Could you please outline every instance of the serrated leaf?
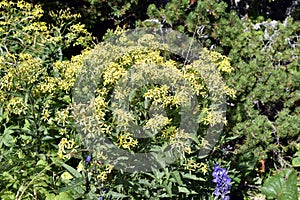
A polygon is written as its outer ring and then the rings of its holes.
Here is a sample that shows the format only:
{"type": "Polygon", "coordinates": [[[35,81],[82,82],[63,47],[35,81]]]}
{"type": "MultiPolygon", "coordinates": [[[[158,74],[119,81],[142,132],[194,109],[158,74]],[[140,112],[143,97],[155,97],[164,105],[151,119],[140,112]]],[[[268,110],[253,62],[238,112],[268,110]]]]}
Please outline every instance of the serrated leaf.
{"type": "Polygon", "coordinates": [[[268,199],[285,200],[294,200],[298,199],[297,182],[297,180],[296,171],[292,169],[285,169],[285,170],[279,173],[268,178],[265,182],[261,190],[263,194],[265,194],[266,195],[268,199]]]}

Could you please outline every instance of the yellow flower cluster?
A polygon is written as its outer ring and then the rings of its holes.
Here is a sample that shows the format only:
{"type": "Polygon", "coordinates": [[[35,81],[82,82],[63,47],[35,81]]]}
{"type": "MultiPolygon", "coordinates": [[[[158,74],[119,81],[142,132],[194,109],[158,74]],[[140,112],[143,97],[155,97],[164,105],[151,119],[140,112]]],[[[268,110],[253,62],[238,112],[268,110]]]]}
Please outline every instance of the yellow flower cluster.
{"type": "MultiPolygon", "coordinates": [[[[169,58],[170,56],[161,49],[162,45],[155,42],[154,35],[146,34],[134,42],[127,38],[123,29],[119,28],[113,33],[108,33],[105,37],[109,40],[109,34],[121,36],[119,38],[111,38],[115,39],[113,43],[105,42],[98,46],[92,51],[88,58],[92,65],[99,66],[98,71],[103,72],[98,84],[100,88],[96,90],[96,96],[94,100],[94,105],[96,112],[97,119],[111,128],[106,133],[111,136],[117,133],[118,143],[121,148],[129,149],[137,145],[137,140],[134,140],[127,127],[133,124],[143,124],[145,130],[161,130],[162,136],[171,141],[173,148],[178,148],[181,152],[190,153],[191,149],[189,141],[191,139],[188,133],[181,132],[174,126],[171,119],[162,115],[155,115],[148,119],[149,109],[149,105],[158,106],[162,109],[176,108],[190,102],[192,95],[199,95],[198,101],[202,98],[210,98],[214,104],[218,105],[218,100],[225,95],[235,95],[234,90],[226,86],[221,77],[221,73],[229,73],[233,71],[228,58],[216,52],[212,52],[205,49],[200,53],[199,60],[184,66],[169,58]],[[139,102],[139,106],[132,105],[131,102],[139,102]],[[136,88],[126,87],[132,83],[136,88]],[[111,95],[112,93],[115,101],[110,101],[111,95]],[[133,107],[133,112],[125,106],[133,107]],[[113,45],[118,43],[119,39],[121,45],[113,45]]],[[[202,122],[206,125],[213,125],[219,123],[227,123],[221,112],[220,114],[212,108],[208,108],[201,104],[198,111],[203,114],[202,122]]]]}
{"type": "Polygon", "coordinates": [[[198,122],[203,122],[203,124],[207,125],[211,125],[213,126],[219,123],[227,124],[227,120],[222,116],[222,113],[220,113],[216,112],[213,108],[204,108],[203,107],[202,112],[204,115],[204,117],[198,120],[201,120],[198,122]]]}
{"type": "Polygon", "coordinates": [[[7,110],[9,114],[14,114],[19,115],[26,112],[27,108],[28,109],[24,101],[26,101],[21,97],[17,97],[11,96],[11,97],[7,105],[6,110],[7,110]]]}
{"type": "Polygon", "coordinates": [[[103,75],[104,79],[104,81],[103,85],[105,86],[110,84],[114,84],[118,81],[120,77],[126,73],[126,70],[120,65],[116,63],[112,63],[105,71],[103,75]]]}
{"type": "MultiPolygon", "coordinates": [[[[9,8],[16,7],[22,10],[25,15],[25,16],[30,17],[30,16],[37,17],[41,17],[43,13],[41,6],[37,5],[33,5],[22,0],[16,2],[4,0],[2,0],[0,3],[0,8],[5,9],[9,8]],[[28,12],[31,11],[33,12],[28,12]]],[[[30,19],[29,17],[28,19],[30,19]]]]}
{"type": "Polygon", "coordinates": [[[170,141],[172,148],[176,149],[179,152],[184,155],[185,153],[189,154],[193,152],[192,151],[190,144],[190,138],[191,140],[189,133],[185,133],[183,130],[175,129],[173,134],[170,137],[170,141]]]}
{"type": "Polygon", "coordinates": [[[144,127],[144,129],[145,129],[148,130],[146,129],[153,131],[151,132],[157,134],[157,130],[160,130],[171,122],[171,118],[170,120],[169,118],[162,115],[155,115],[150,119],[148,120],[144,127]]]}
{"type": "Polygon", "coordinates": [[[84,24],[73,24],[69,29],[69,33],[66,34],[67,41],[70,43],[73,41],[74,41],[73,46],[80,45],[82,45],[88,47],[88,45],[90,42],[90,41],[95,39],[92,35],[92,34],[87,31],[84,24]],[[81,36],[82,35],[84,36],[81,36]]]}
{"type": "Polygon", "coordinates": [[[153,104],[157,106],[158,105],[168,106],[169,105],[172,103],[172,97],[168,95],[169,90],[169,86],[165,85],[161,85],[163,86],[157,86],[152,89],[148,89],[148,90],[145,94],[144,92],[144,96],[146,99],[153,100],[153,104]]]}
{"type": "Polygon", "coordinates": [[[113,110],[114,122],[117,126],[117,127],[126,129],[130,122],[134,121],[134,118],[131,113],[126,111],[122,109],[118,109],[120,108],[113,110]]]}
{"type": "Polygon", "coordinates": [[[191,159],[186,160],[184,164],[182,165],[185,166],[185,169],[191,171],[196,171],[200,170],[203,174],[206,174],[208,172],[207,165],[208,164],[202,163],[204,162],[199,163],[194,160],[195,159],[189,158],[191,159]]]}
{"type": "Polygon", "coordinates": [[[132,134],[128,132],[123,132],[119,134],[118,139],[118,143],[119,147],[123,147],[122,148],[130,150],[130,148],[135,147],[138,143],[138,141],[132,137],[132,134]]]}
{"type": "Polygon", "coordinates": [[[69,107],[61,110],[57,110],[55,113],[55,116],[54,121],[63,126],[64,126],[69,123],[71,116],[69,114],[70,109],[69,107]]]}
{"type": "Polygon", "coordinates": [[[0,105],[1,105],[5,102],[6,98],[6,96],[2,90],[0,88],[0,105]]]}
{"type": "Polygon", "coordinates": [[[236,97],[236,90],[233,90],[235,89],[228,87],[230,86],[225,85],[224,88],[223,88],[226,94],[231,97],[236,97]]]}
{"type": "Polygon", "coordinates": [[[114,167],[114,166],[109,164],[105,164],[105,168],[103,172],[102,170],[97,177],[99,179],[103,182],[107,180],[108,173],[109,174],[110,174],[112,170],[114,167]]]}
{"type": "Polygon", "coordinates": [[[61,22],[77,19],[81,17],[81,15],[79,14],[72,14],[70,10],[70,8],[65,9],[67,10],[59,10],[58,12],[50,11],[49,14],[51,17],[60,23],[63,23],[61,22]]]}
{"type": "Polygon", "coordinates": [[[107,111],[106,109],[108,105],[108,104],[102,96],[98,96],[94,99],[95,113],[96,111],[97,120],[99,121],[103,121],[105,116],[105,111],[107,111]]]}
{"type": "Polygon", "coordinates": [[[82,66],[82,62],[83,62],[86,55],[89,54],[90,51],[86,50],[87,51],[83,51],[82,54],[78,55],[72,57],[70,61],[58,61],[54,64],[54,68],[60,76],[58,80],[57,81],[57,86],[59,91],[63,90],[64,91],[69,91],[73,86],[77,77],[80,72],[82,66]]]}
{"type": "Polygon", "coordinates": [[[57,88],[58,78],[54,77],[51,77],[44,75],[44,80],[43,82],[39,82],[33,90],[33,93],[35,97],[40,96],[42,94],[48,93],[50,94],[54,93],[54,92],[57,88]]]}
{"type": "Polygon", "coordinates": [[[63,159],[68,158],[70,158],[72,155],[77,153],[76,147],[75,144],[76,144],[74,140],[73,139],[69,140],[66,138],[62,138],[59,144],[58,145],[59,149],[58,150],[58,154],[59,158],[63,159]]]}
{"type": "Polygon", "coordinates": [[[209,55],[211,61],[215,62],[217,64],[218,68],[221,72],[231,73],[233,70],[232,66],[230,64],[229,58],[219,53],[214,51],[210,51],[206,49],[205,48],[203,54],[209,55]]]}
{"type": "MultiPolygon", "coordinates": [[[[82,61],[89,52],[85,51],[80,55],[72,57],[71,61],[62,61],[62,49],[67,47],[71,44],[80,44],[86,47],[91,44],[92,37],[82,25],[76,24],[70,27],[67,22],[80,16],[76,14],[71,14],[70,10],[64,11],[58,11],[57,14],[53,13],[52,15],[57,17],[57,24],[47,24],[39,19],[44,15],[41,6],[28,3],[24,1],[14,1],[0,0],[0,14],[3,18],[0,24],[0,43],[2,44],[0,58],[0,68],[1,72],[0,83],[0,96],[1,106],[7,109],[9,113],[20,114],[26,110],[30,102],[27,100],[32,98],[36,99],[40,98],[46,94],[50,98],[56,98],[58,93],[66,92],[68,93],[73,86],[82,64],[82,61]],[[59,55],[48,57],[49,53],[55,50],[59,55]],[[11,92],[26,96],[24,97],[13,97],[11,92]],[[72,31],[73,36],[67,34],[67,30],[72,31]]],[[[42,111],[42,121],[52,122],[50,107],[42,111]]],[[[64,120],[63,124],[64,125],[68,121],[64,120]]],[[[61,130],[62,133],[67,131],[61,130]]]]}
{"type": "Polygon", "coordinates": [[[2,60],[13,62],[10,64],[4,62],[0,63],[0,69],[1,69],[7,72],[6,73],[1,79],[1,84],[0,88],[3,90],[12,91],[16,91],[24,89],[26,85],[35,83],[40,75],[44,73],[45,70],[42,67],[41,69],[42,61],[40,58],[34,58],[32,55],[28,54],[24,54],[20,53],[17,57],[9,54],[4,57],[2,57],[2,60]],[[16,64],[12,63],[15,62],[16,64]]]}
{"type": "Polygon", "coordinates": [[[200,95],[204,97],[207,94],[204,81],[200,78],[199,77],[199,72],[198,74],[197,70],[194,70],[194,66],[190,65],[186,65],[182,68],[184,79],[185,79],[189,82],[191,87],[196,95],[200,95]]]}
{"type": "Polygon", "coordinates": [[[48,31],[48,27],[47,27],[45,22],[34,22],[29,25],[24,27],[23,30],[23,31],[30,32],[30,31],[35,32],[43,32],[48,31]]]}
{"type": "MultiPolygon", "coordinates": [[[[45,74],[41,77],[43,77],[43,81],[39,81],[33,90],[34,95],[37,96],[47,93],[52,94],[56,92],[63,91],[70,92],[70,91],[74,84],[77,76],[80,71],[84,57],[88,52],[83,52],[82,54],[75,56],[72,57],[70,61],[58,61],[53,65],[54,69],[59,76],[55,77],[48,76],[48,74],[45,74]]],[[[35,69],[36,72],[39,69],[44,69],[40,66],[35,69]]]]}

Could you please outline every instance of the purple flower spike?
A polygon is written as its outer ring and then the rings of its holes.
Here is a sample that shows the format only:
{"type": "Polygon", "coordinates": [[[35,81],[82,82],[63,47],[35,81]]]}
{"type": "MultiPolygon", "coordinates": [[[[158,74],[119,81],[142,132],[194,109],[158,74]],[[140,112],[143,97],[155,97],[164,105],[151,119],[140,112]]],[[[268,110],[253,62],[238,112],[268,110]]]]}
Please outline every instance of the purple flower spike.
{"type": "Polygon", "coordinates": [[[216,182],[216,187],[214,192],[213,194],[217,197],[221,196],[221,200],[229,200],[229,198],[228,194],[230,190],[230,186],[231,178],[229,178],[228,173],[228,171],[224,168],[220,168],[218,164],[214,165],[214,170],[212,174],[214,178],[213,181],[215,184],[216,182]]]}

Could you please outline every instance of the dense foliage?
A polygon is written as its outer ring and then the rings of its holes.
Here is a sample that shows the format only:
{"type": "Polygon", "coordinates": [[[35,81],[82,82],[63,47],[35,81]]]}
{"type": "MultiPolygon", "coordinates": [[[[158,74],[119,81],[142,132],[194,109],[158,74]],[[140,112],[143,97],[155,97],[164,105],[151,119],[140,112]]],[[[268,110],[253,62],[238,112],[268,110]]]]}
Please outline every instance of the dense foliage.
{"type": "MultiPolygon", "coordinates": [[[[7,199],[213,199],[213,194],[223,199],[298,199],[300,155],[300,64],[299,34],[300,29],[298,1],[264,0],[257,1],[177,0],[119,1],[82,0],[70,1],[34,1],[30,2],[1,0],[0,5],[0,148],[0,199],[7,199]],[[130,173],[111,164],[105,152],[93,152],[82,136],[94,137],[102,132],[115,146],[127,152],[158,152],[169,145],[179,153],[176,161],[164,168],[142,173],[130,173]],[[186,63],[186,54],[176,55],[171,48],[164,49],[153,35],[146,35],[138,44],[126,37],[126,29],[135,27],[170,28],[197,40],[202,47],[197,61],[186,63]],[[177,81],[187,81],[197,97],[198,106],[196,112],[199,129],[191,135],[180,131],[181,108],[187,101],[186,94],[174,91],[166,84],[154,84],[156,80],[165,81],[164,72],[177,81]],[[198,157],[198,150],[207,145],[209,138],[205,131],[217,123],[224,125],[223,132],[216,145],[206,156],[198,157]],[[80,88],[80,94],[72,91],[88,71],[91,66],[102,66],[100,75],[95,81],[86,83],[95,86],[95,94],[84,87],[80,88]],[[227,95],[226,119],[212,108],[210,84],[218,84],[215,93],[227,95]],[[140,86],[132,93],[132,89],[119,86],[129,77],[136,82],[150,80],[150,84],[140,86]],[[150,135],[155,132],[155,137],[138,138],[131,127],[144,126],[144,132],[150,135]],[[87,97],[92,99],[94,116],[87,112],[77,112],[90,107],[75,104],[85,102],[87,97]],[[220,84],[217,74],[209,76],[195,66],[212,71],[216,70],[224,79],[220,84]],[[116,105],[128,97],[130,112],[116,105]],[[132,72],[145,75],[132,77],[132,72]],[[219,189],[224,186],[226,190],[223,194],[219,189]],[[158,64],[161,68],[150,67],[158,64]],[[117,24],[125,27],[117,28],[117,24]]],[[[187,87],[179,91],[188,91],[187,87]]]]}
{"type": "Polygon", "coordinates": [[[87,49],[93,46],[91,34],[87,32],[83,24],[71,24],[78,16],[66,11],[51,12],[56,24],[48,24],[40,20],[43,14],[41,7],[20,1],[16,3],[2,0],[0,4],[2,18],[1,25],[1,47],[0,68],[1,80],[0,84],[1,92],[0,129],[2,133],[0,142],[1,150],[1,188],[0,193],[1,199],[42,199],[52,192],[58,190],[64,182],[60,177],[63,172],[60,165],[55,160],[59,158],[58,145],[62,138],[72,141],[67,148],[72,148],[80,142],[76,139],[69,108],[71,101],[69,94],[74,83],[77,72],[85,53],[75,56],[70,60],[65,60],[62,51],[71,46],[79,45],[87,49]]]}

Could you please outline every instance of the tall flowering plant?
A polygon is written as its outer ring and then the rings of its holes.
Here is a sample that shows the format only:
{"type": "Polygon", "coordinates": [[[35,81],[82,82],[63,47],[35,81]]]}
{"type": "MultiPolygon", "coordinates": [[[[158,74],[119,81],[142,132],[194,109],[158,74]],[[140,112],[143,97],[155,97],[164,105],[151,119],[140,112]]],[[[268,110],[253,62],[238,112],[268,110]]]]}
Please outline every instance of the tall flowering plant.
{"type": "Polygon", "coordinates": [[[216,187],[213,193],[218,199],[220,197],[221,200],[229,200],[229,196],[230,188],[231,178],[229,178],[227,169],[219,167],[219,165],[218,164],[214,165],[214,170],[212,174],[214,178],[212,182],[216,183],[216,187]]]}

